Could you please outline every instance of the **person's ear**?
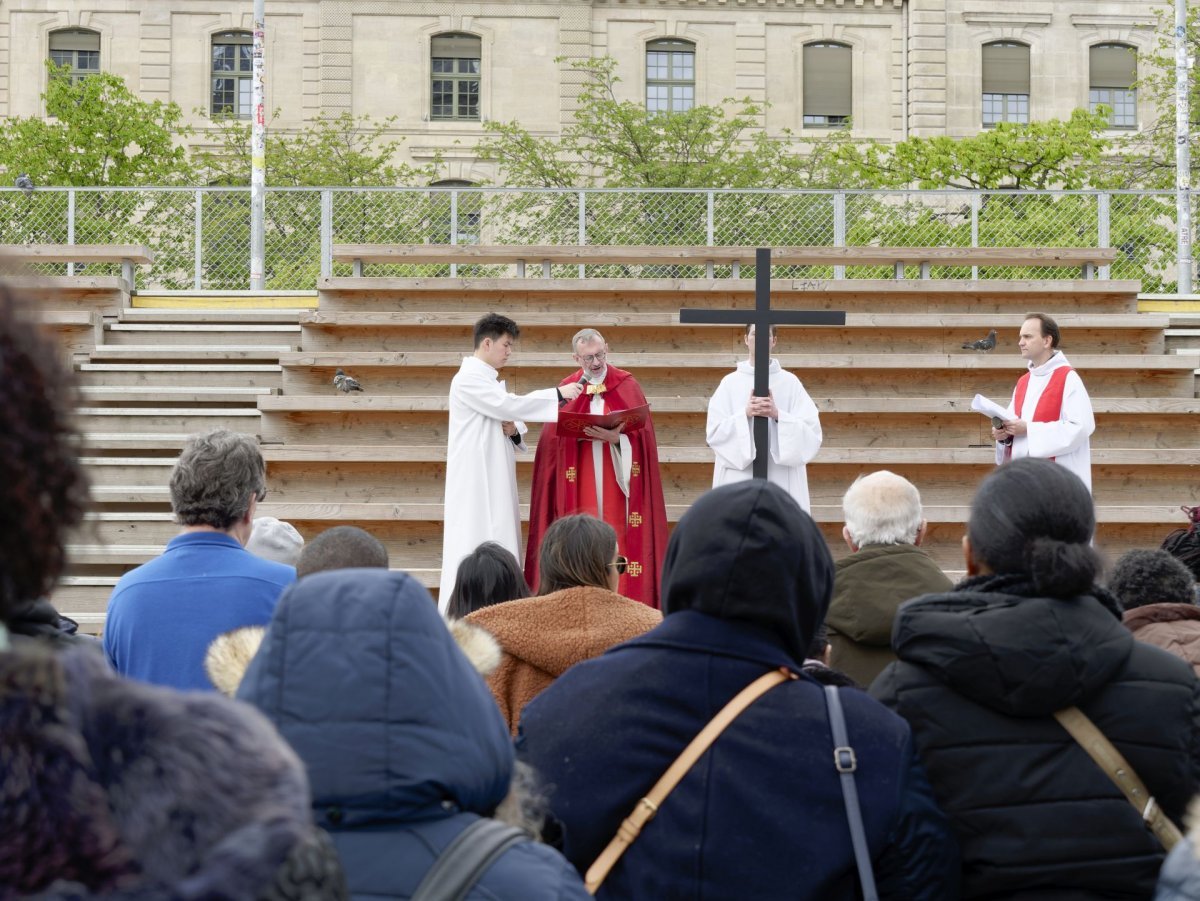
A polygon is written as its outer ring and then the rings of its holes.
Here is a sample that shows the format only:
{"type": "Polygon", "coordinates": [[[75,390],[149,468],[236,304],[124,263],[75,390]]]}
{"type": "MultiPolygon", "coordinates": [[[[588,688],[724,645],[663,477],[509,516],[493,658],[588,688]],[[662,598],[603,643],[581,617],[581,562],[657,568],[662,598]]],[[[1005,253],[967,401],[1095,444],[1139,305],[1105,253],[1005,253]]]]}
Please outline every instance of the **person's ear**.
{"type": "Polygon", "coordinates": [[[847,526],[844,526],[842,532],[842,536],[847,546],[852,552],[856,552],[859,548],[855,543],[847,526]]]}
{"type": "Polygon", "coordinates": [[[968,535],[964,534],[962,541],[962,547],[967,575],[972,577],[980,574],[980,569],[976,561],[968,535]]]}
{"type": "Polygon", "coordinates": [[[915,538],[913,542],[914,546],[920,546],[925,538],[927,533],[928,525],[927,520],[922,519],[918,527],[915,538]]]}

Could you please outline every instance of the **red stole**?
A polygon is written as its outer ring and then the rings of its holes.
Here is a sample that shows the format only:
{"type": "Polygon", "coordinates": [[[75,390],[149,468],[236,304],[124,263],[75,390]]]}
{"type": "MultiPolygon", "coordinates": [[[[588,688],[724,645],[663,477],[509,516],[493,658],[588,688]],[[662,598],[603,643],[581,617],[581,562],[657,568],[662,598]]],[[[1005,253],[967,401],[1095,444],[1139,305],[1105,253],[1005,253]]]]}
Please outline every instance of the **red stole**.
{"type": "MultiPolygon", "coordinates": [[[[1030,422],[1054,422],[1060,419],[1067,375],[1073,370],[1070,366],[1060,366],[1051,373],[1046,387],[1039,398],[1030,422]]],[[[1013,408],[1017,418],[1021,418],[1031,373],[1027,372],[1019,380],[1015,390],[1013,408]]],[[[1005,459],[1011,459],[1012,444],[1006,446],[1005,459]]]]}
{"type": "MultiPolygon", "coordinates": [[[[602,492],[605,519],[617,533],[618,552],[630,560],[627,573],[620,578],[618,593],[658,609],[662,560],[665,553],[668,533],[654,430],[651,422],[627,436],[631,446],[632,465],[628,500],[619,487],[607,443],[601,446],[601,484],[597,485],[591,440],[574,438],[559,440],[554,423],[543,425],[534,462],[528,535],[526,543],[525,577],[535,592],[539,582],[538,559],[542,535],[554,519],[576,513],[596,514],[598,492],[602,492]]],[[[629,373],[609,365],[605,379],[605,411],[629,409],[646,403],[643,392],[629,373]]],[[[592,396],[585,392],[562,408],[570,412],[589,412],[592,396]]],[[[565,385],[578,382],[583,373],[578,370],[559,383],[565,385]]]]}

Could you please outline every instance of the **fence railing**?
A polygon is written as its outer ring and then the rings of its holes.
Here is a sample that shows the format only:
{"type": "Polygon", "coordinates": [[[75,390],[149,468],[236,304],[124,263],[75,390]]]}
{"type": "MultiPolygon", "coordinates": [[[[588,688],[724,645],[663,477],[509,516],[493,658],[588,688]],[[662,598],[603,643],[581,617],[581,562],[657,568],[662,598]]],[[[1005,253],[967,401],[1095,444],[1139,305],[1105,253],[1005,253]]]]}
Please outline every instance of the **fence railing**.
{"type": "MultiPolygon", "coordinates": [[[[311,290],[322,276],[350,274],[350,265],[333,264],[334,243],[729,245],[1050,246],[1113,246],[1121,253],[1100,277],[1141,280],[1145,292],[1172,292],[1176,284],[1176,210],[1173,192],[1108,191],[833,191],[625,189],[568,190],[500,188],[268,188],[265,213],[266,287],[276,290],[311,290]]],[[[139,290],[235,290],[249,287],[250,188],[192,188],[76,188],[0,189],[0,243],[143,243],[155,251],[155,263],[138,273],[139,290]]],[[[964,267],[934,273],[949,278],[1072,278],[1070,270],[998,267],[981,270],[964,267]]],[[[866,268],[805,267],[799,274],[849,278],[881,275],[866,268]]],[[[407,267],[402,271],[424,275],[450,274],[449,267],[407,267]]],[[[1195,212],[1200,191],[1190,195],[1195,212]]],[[[587,274],[609,274],[598,267],[587,274]]]]}

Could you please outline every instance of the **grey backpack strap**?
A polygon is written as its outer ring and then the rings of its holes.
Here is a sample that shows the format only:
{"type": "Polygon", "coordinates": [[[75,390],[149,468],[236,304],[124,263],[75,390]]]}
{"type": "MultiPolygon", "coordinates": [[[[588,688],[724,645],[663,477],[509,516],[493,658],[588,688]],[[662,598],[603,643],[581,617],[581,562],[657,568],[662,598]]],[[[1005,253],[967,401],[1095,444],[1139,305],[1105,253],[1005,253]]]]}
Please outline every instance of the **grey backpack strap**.
{"type": "Polygon", "coordinates": [[[854,774],[857,764],[855,753],[849,743],[847,728],[841,705],[839,691],[836,686],[825,686],[824,691],[834,744],[833,758],[839,775],[856,862],[865,901],[878,901],[871,860],[863,822],[854,774]]]}
{"type": "Polygon", "coordinates": [[[527,835],[519,829],[489,818],[480,818],[460,832],[443,851],[427,872],[411,897],[411,901],[462,901],[487,870],[504,852],[517,843],[529,840],[527,835]]]}

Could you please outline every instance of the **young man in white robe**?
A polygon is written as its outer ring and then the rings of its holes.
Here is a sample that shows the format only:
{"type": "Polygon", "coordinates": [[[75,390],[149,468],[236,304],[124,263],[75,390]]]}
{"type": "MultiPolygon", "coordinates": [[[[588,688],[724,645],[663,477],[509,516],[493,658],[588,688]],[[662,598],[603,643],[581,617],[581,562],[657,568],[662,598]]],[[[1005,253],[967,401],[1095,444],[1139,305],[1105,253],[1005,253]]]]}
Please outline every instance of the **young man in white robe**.
{"type": "Polygon", "coordinates": [[[1007,409],[1010,417],[998,428],[992,428],[992,436],[996,443],[996,461],[998,465],[1008,460],[1029,457],[1050,459],[1075,473],[1091,491],[1090,435],[1095,431],[1095,422],[1090,399],[1081,379],[1058,348],[1061,333],[1056,322],[1045,313],[1029,313],[1021,328],[1018,345],[1029,371],[1019,380],[1007,409]]]}
{"type": "Polygon", "coordinates": [[[439,592],[439,610],[445,614],[461,561],[485,541],[496,541],[521,560],[520,513],[515,472],[515,450],[526,450],[522,436],[527,430],[523,420],[550,422],[557,420],[560,400],[575,398],[583,389],[579,384],[543,389],[522,396],[507,392],[503,381],[498,380],[498,370],[508,362],[520,329],[510,318],[490,313],[476,323],[474,331],[475,352],[464,360],[450,387],[442,565],[439,592]]]}
{"type": "MultiPolygon", "coordinates": [[[[822,443],[822,431],[816,406],[797,377],[782,369],[777,359],[771,358],[769,374],[769,397],[753,397],[755,327],[751,325],[746,328],[744,340],[749,352],[748,360],[740,362],[734,372],[724,377],[708,405],[706,439],[715,454],[713,487],[752,478],[755,449],[752,418],[760,415],[768,417],[769,452],[768,479],[788,491],[807,513],[811,508],[805,465],[817,455],[822,443]]],[[[776,329],[771,327],[770,346],[773,350],[777,342],[776,329]]]]}

